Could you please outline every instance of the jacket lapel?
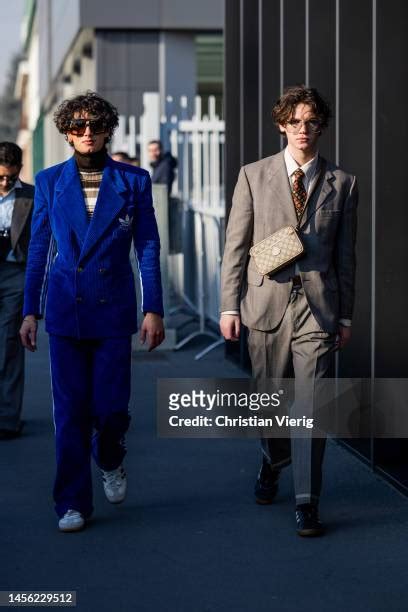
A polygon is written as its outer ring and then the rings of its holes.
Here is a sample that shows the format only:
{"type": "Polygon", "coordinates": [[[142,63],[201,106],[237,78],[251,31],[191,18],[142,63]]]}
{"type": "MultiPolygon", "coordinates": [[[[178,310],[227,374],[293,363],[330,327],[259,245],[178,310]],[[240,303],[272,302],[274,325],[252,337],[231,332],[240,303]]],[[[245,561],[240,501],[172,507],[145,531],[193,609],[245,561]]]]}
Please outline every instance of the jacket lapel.
{"type": "Polygon", "coordinates": [[[55,204],[55,208],[60,211],[74,231],[79,241],[79,244],[82,246],[87,233],[89,224],[77,165],[74,157],[71,157],[65,164],[55,187],[56,193],[55,204]]]}
{"type": "Polygon", "coordinates": [[[32,197],[27,197],[25,187],[16,189],[16,194],[12,217],[10,233],[11,243],[12,249],[15,250],[17,244],[26,223],[29,217],[33,202],[32,197]]]}
{"type": "Polygon", "coordinates": [[[292,197],[289,179],[284,158],[284,151],[282,151],[272,158],[269,173],[269,184],[273,197],[273,204],[279,204],[285,220],[283,224],[293,225],[297,225],[297,217],[292,197]]]}
{"type": "MultiPolygon", "coordinates": [[[[335,176],[331,170],[323,168],[324,172],[324,176],[322,177],[318,174],[317,174],[311,187],[312,191],[308,199],[307,207],[304,216],[304,220],[301,225],[305,225],[309,220],[324,203],[333,190],[333,181],[335,180],[335,176]]],[[[322,170],[322,165],[326,166],[327,162],[322,158],[320,158],[320,170],[322,170]]]]}
{"type": "Polygon", "coordinates": [[[80,259],[84,258],[126,203],[126,194],[128,189],[123,180],[121,172],[115,168],[113,161],[108,157],[106,166],[104,170],[95,208],[81,252],[80,259]]]}

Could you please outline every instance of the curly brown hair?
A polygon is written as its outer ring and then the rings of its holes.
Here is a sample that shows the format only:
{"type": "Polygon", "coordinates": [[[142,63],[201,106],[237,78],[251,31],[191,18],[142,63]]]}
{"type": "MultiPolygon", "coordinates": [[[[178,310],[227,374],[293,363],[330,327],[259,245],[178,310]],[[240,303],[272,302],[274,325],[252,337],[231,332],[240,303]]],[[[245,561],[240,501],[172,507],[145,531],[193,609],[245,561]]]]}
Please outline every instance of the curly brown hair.
{"type": "Polygon", "coordinates": [[[104,120],[106,126],[106,130],[109,134],[108,140],[110,139],[119,122],[118,110],[109,102],[100,96],[95,92],[89,90],[84,94],[78,95],[70,99],[64,100],[58,107],[54,114],[54,121],[59,132],[66,135],[68,131],[75,113],[81,114],[86,113],[92,116],[96,116],[104,120]]]}
{"type": "Polygon", "coordinates": [[[304,85],[289,86],[285,89],[283,94],[276,102],[272,110],[272,117],[275,124],[279,130],[279,125],[286,125],[293,115],[298,104],[305,104],[310,105],[320,122],[322,130],[327,127],[330,117],[332,116],[330,106],[319,93],[315,88],[308,88],[304,85]]]}

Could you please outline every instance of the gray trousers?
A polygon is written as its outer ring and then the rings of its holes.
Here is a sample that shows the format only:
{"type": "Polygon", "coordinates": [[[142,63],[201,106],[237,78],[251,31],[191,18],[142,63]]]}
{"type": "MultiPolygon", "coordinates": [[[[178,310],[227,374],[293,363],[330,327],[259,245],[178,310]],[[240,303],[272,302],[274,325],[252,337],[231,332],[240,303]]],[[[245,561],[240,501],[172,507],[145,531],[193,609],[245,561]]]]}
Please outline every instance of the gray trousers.
{"type": "MultiPolygon", "coordinates": [[[[269,332],[249,329],[248,348],[252,364],[253,378],[260,382],[268,378],[295,378],[295,402],[297,415],[313,416],[315,385],[316,379],[332,375],[333,355],[335,335],[322,331],[309,308],[303,288],[292,290],[286,312],[278,327],[269,332]]],[[[272,467],[281,468],[292,462],[296,504],[315,502],[319,499],[322,481],[322,464],[326,439],[311,437],[273,438],[262,438],[262,452],[272,467]]]]}
{"type": "Polygon", "coordinates": [[[24,265],[8,262],[0,262],[0,269],[0,429],[14,431],[19,429],[23,398],[24,382],[24,352],[19,335],[19,329],[21,325],[24,291],[24,265]]]}

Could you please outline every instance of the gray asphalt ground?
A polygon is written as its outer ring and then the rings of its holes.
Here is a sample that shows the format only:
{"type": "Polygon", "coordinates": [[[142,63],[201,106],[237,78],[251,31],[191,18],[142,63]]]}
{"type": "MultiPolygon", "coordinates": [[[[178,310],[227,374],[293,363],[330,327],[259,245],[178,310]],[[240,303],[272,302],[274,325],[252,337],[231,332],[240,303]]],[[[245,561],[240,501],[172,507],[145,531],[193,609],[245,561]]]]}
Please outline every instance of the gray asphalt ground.
{"type": "Polygon", "coordinates": [[[142,612],[292,612],[325,611],[402,612],[408,609],[408,501],[349,453],[334,443],[328,444],[321,513],[329,532],[321,539],[299,539],[294,530],[293,491],[290,468],[284,472],[275,505],[263,507],[255,505],[252,492],[260,458],[256,440],[157,439],[155,424],[156,377],[242,377],[242,371],[224,359],[222,347],[195,363],[193,356],[204,345],[202,340],[178,352],[137,353],[134,359],[132,407],[133,419],[128,438],[127,468],[129,480],[129,496],[122,506],[112,506],[105,500],[98,472],[94,478],[95,514],[85,531],[73,534],[59,534],[51,496],[54,467],[54,451],[46,335],[40,334],[40,351],[28,356],[25,403],[26,430],[19,440],[0,442],[1,486],[0,523],[0,590],[77,590],[77,610],[89,612],[131,611],[142,612]]]}

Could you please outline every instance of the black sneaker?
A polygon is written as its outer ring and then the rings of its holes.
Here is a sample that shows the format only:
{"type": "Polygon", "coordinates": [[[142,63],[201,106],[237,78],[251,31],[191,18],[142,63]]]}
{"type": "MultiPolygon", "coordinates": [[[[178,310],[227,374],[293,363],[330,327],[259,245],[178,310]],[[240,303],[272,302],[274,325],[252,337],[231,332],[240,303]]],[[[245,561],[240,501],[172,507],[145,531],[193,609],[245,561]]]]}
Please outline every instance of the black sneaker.
{"type": "Polygon", "coordinates": [[[319,519],[318,506],[315,504],[307,503],[307,504],[296,505],[296,522],[298,535],[305,537],[313,537],[322,535],[324,531],[323,525],[319,519]]]}
{"type": "Polygon", "coordinates": [[[280,470],[271,468],[270,464],[266,460],[264,456],[263,458],[262,465],[260,469],[254,490],[256,503],[264,505],[272,503],[278,491],[278,481],[280,473],[280,470]]]}

